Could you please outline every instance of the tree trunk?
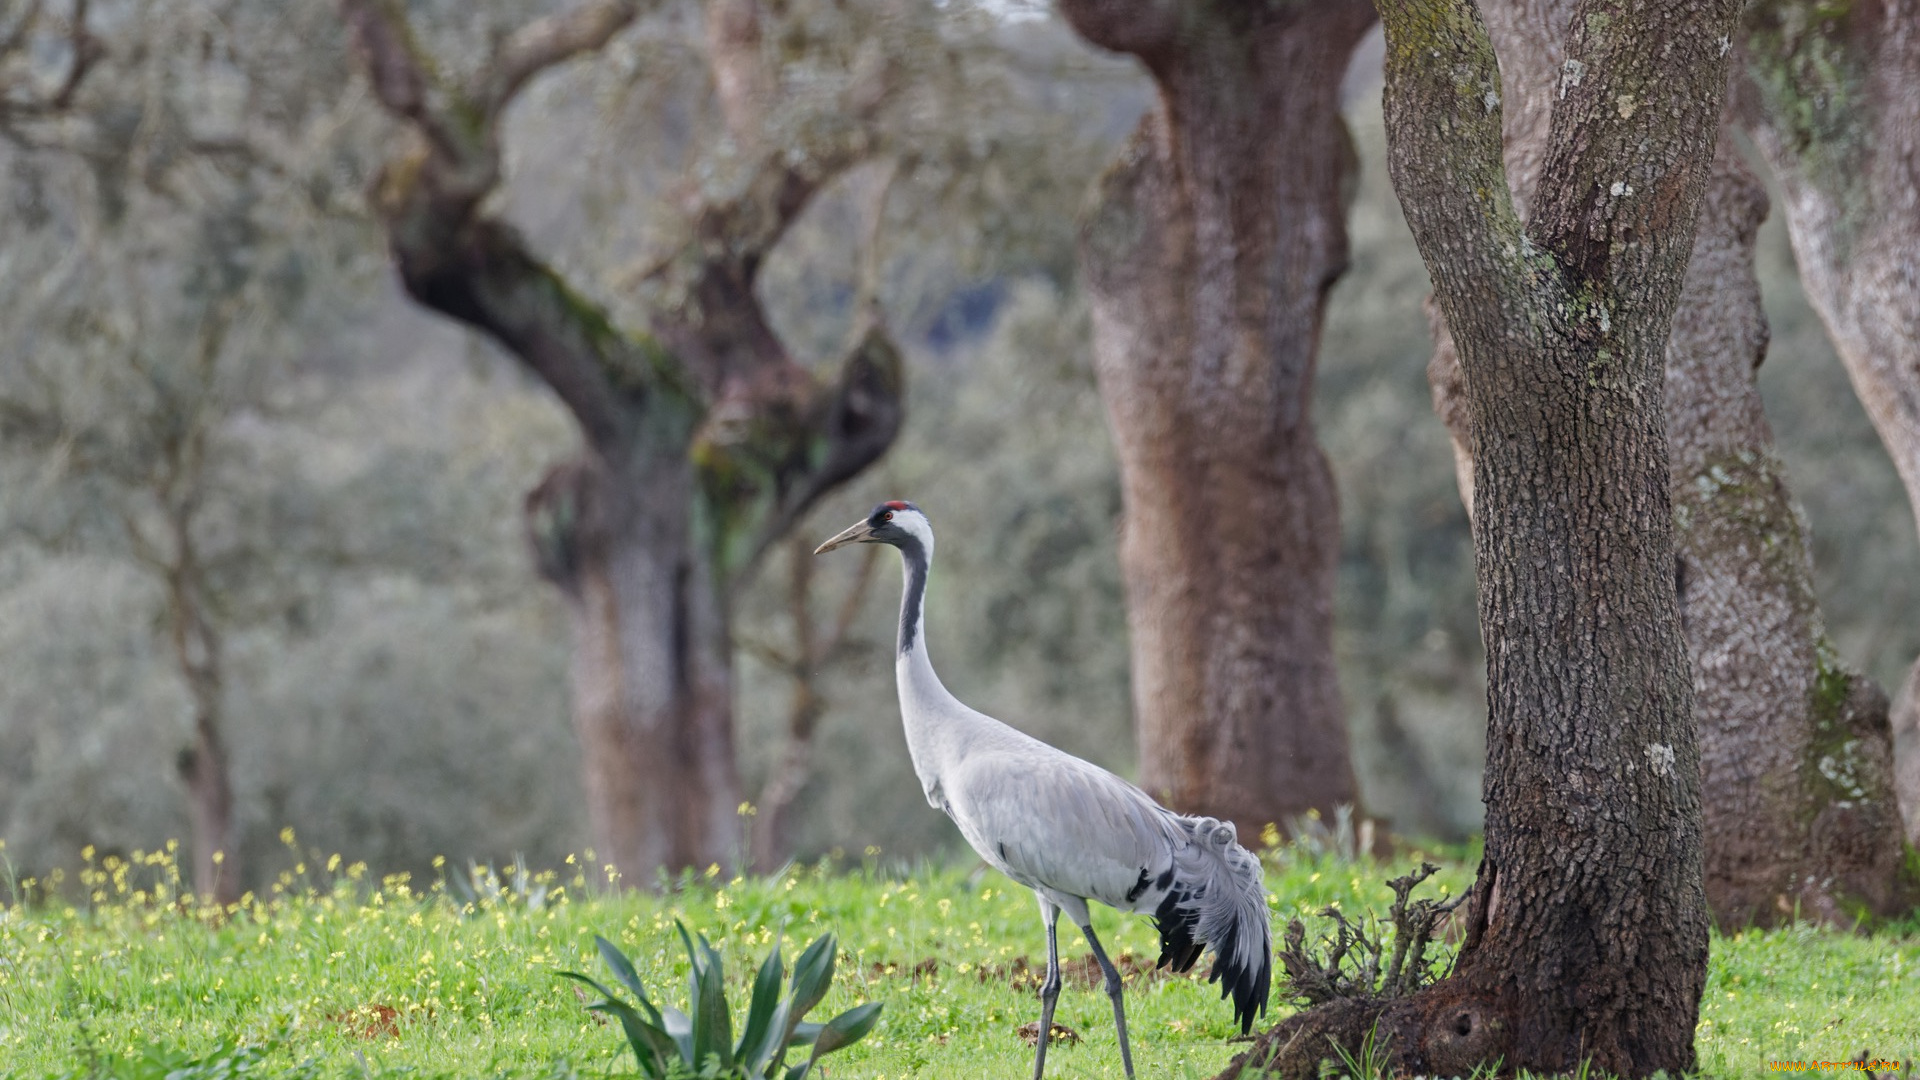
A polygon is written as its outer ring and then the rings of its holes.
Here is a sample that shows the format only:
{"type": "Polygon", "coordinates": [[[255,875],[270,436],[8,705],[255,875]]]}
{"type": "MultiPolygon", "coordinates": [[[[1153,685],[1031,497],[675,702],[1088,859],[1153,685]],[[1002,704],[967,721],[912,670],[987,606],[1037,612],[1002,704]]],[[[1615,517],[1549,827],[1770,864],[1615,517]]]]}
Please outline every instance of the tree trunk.
{"type": "MultiPolygon", "coordinates": [[[[1902,854],[1898,814],[1892,793],[1884,698],[1868,679],[1843,667],[1825,641],[1802,517],[1775,453],[1754,375],[1766,351],[1767,329],[1753,265],[1754,240],[1768,208],[1765,191],[1723,136],[1715,159],[1666,356],[1665,382],[1678,559],[1676,580],[1692,668],[1701,745],[1706,892],[1717,923],[1728,928],[1804,915],[1832,922],[1850,921],[1863,908],[1882,914],[1895,910],[1902,854]]],[[[1502,61],[1504,157],[1516,204],[1523,215],[1544,158],[1571,0],[1484,3],[1490,37],[1502,61]]],[[[1470,418],[1463,375],[1442,319],[1435,318],[1437,349],[1429,370],[1437,410],[1452,434],[1457,454],[1468,460],[1470,418]]],[[[1471,503],[1470,460],[1462,472],[1463,497],[1471,503]]]]}
{"type": "Polygon", "coordinates": [[[184,521],[174,530],[177,547],[174,563],[166,568],[167,620],[176,663],[188,689],[193,715],[193,744],[180,752],[175,766],[189,793],[194,893],[202,899],[223,906],[236,903],[241,895],[241,875],[234,818],[230,760],[222,735],[224,691],[220,636],[207,619],[200,590],[199,569],[184,521]]]}
{"type": "Polygon", "coordinates": [[[1844,667],[1824,635],[1803,514],[1788,488],[1763,411],[1754,373],[1765,354],[1767,330],[1753,267],[1754,241],[1766,211],[1766,192],[1723,135],[1702,212],[1686,287],[1667,352],[1669,431],[1677,549],[1676,581],[1693,671],[1701,743],[1706,892],[1717,923],[1725,929],[1803,917],[1850,925],[1863,910],[1886,915],[1900,908],[1904,845],[1892,780],[1886,696],[1871,680],[1844,667]]]}
{"type": "MultiPolygon", "coordinates": [[[[875,461],[893,440],[901,417],[901,359],[871,313],[840,366],[824,380],[796,364],[773,333],[753,291],[759,265],[816,192],[865,153],[863,133],[804,149],[763,142],[735,189],[691,207],[685,244],[646,278],[654,316],[650,334],[626,333],[532,253],[515,230],[485,213],[482,203],[500,181],[499,117],[525,82],[546,67],[598,47],[637,13],[633,2],[601,0],[529,24],[500,42],[489,65],[461,84],[434,72],[397,11],[374,0],[340,0],[379,101],[414,134],[411,148],[383,169],[374,197],[404,286],[418,302],[485,332],[546,382],[577,419],[585,446],[579,458],[555,468],[527,500],[526,524],[542,574],[566,593],[574,630],[574,715],[597,854],[643,884],[659,870],[738,864],[746,854],[732,731],[730,592],[817,498],[875,461]]],[[[758,57],[757,5],[732,2],[711,27],[729,111],[748,99],[754,84],[745,74],[758,57]]]]}
{"type": "MultiPolygon", "coordinates": [[[[1471,0],[1416,0],[1382,6],[1387,32],[1386,116],[1392,176],[1461,359],[1471,421],[1476,563],[1489,678],[1486,852],[1470,899],[1467,936],[1452,976],[1429,989],[1370,1011],[1398,1069],[1451,1076],[1498,1060],[1503,1068],[1563,1073],[1583,1066],[1631,1078],[1694,1068],[1693,1036],[1707,960],[1708,918],[1702,884],[1700,784],[1689,669],[1677,611],[1663,375],[1665,346],[1686,273],[1696,214],[1712,163],[1736,3],[1669,0],[1620,11],[1586,0],[1575,9],[1528,219],[1515,210],[1502,157],[1500,67],[1471,0]]],[[[1282,1024],[1268,1040],[1316,1025],[1355,1050],[1368,1029],[1318,1008],[1282,1024]]],[[[1312,1062],[1289,1058],[1282,1075],[1311,1076],[1312,1062]]]]}
{"type": "MultiPolygon", "coordinates": [[[[1757,0],[1749,7],[1741,40],[1742,76],[1734,94],[1738,114],[1780,181],[1789,233],[1808,298],[1826,326],[1859,397],[1894,462],[1920,526],[1920,211],[1920,83],[1920,4],[1906,0],[1837,5],[1799,0],[1757,0]]],[[[1920,699],[1904,693],[1892,724],[1900,742],[1920,752],[1920,699]]],[[[1903,797],[1909,839],[1920,845],[1920,762],[1903,762],[1901,772],[1916,779],[1903,797]]],[[[1907,682],[1920,682],[1920,661],[1907,682]]]]}
{"type": "Polygon", "coordinates": [[[1908,844],[1920,848],[1920,661],[1916,661],[1890,710],[1895,767],[1894,778],[1895,788],[1906,824],[1908,844]]]}
{"type": "Polygon", "coordinates": [[[1688,265],[1696,212],[1709,174],[1727,71],[1720,42],[1731,26],[1734,3],[1655,3],[1624,14],[1584,1],[1574,11],[1525,219],[1512,204],[1502,162],[1501,84],[1491,45],[1470,4],[1440,1],[1402,5],[1388,15],[1388,126],[1392,174],[1465,370],[1473,461],[1476,559],[1489,677],[1486,854],[1475,885],[1467,938],[1454,975],[1431,992],[1398,1002],[1382,1019],[1402,1060],[1442,1073],[1498,1056],[1510,1067],[1565,1071],[1584,1061],[1624,1077],[1694,1068],[1693,1035],[1706,968],[1707,922],[1701,879],[1700,791],[1688,662],[1677,618],[1662,357],[1688,265]]]}
{"type": "Polygon", "coordinates": [[[632,873],[737,862],[743,839],[736,811],[741,800],[731,725],[731,645],[715,571],[691,544],[692,468],[685,459],[611,461],[591,453],[551,472],[527,499],[527,524],[541,573],[565,595],[573,629],[573,711],[596,854],[632,873]]]}
{"type": "Polygon", "coordinates": [[[1375,17],[1362,1],[1254,6],[1203,1],[1148,4],[1074,0],[1061,6],[1077,30],[1093,44],[1138,55],[1159,85],[1159,101],[1102,182],[1082,236],[1081,262],[1091,296],[1096,369],[1121,465],[1125,513],[1120,556],[1126,581],[1142,785],[1180,809],[1234,820],[1247,835],[1303,812],[1357,801],[1357,791],[1332,651],[1332,601],[1339,548],[1336,491],[1310,419],[1312,379],[1327,292],[1346,265],[1345,204],[1356,161],[1338,109],[1338,88],[1352,50],[1375,17]]]}

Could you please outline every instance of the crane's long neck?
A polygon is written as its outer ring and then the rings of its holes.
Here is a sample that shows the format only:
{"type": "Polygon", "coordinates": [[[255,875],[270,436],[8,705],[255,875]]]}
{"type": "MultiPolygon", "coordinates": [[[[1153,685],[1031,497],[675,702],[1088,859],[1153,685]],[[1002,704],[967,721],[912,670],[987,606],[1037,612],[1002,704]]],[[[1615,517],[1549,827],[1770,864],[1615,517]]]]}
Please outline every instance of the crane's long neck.
{"type": "Polygon", "coordinates": [[[897,644],[896,671],[904,718],[911,729],[920,718],[934,711],[963,707],[946,689],[933,669],[925,641],[924,601],[932,555],[931,544],[915,540],[899,546],[903,564],[903,588],[897,644]]]}

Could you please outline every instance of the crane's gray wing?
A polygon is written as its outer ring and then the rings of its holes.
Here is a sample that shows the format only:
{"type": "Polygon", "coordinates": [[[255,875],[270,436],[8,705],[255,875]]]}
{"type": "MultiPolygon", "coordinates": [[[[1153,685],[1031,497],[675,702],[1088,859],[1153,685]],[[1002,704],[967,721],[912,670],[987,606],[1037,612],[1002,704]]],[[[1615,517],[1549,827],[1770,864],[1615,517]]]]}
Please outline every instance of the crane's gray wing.
{"type": "Polygon", "coordinates": [[[1132,910],[1143,881],[1170,865],[1178,829],[1171,816],[1140,790],[1104,769],[1041,745],[971,756],[952,774],[946,787],[947,810],[971,844],[987,861],[1021,884],[1099,901],[1123,910],[1132,910]]]}

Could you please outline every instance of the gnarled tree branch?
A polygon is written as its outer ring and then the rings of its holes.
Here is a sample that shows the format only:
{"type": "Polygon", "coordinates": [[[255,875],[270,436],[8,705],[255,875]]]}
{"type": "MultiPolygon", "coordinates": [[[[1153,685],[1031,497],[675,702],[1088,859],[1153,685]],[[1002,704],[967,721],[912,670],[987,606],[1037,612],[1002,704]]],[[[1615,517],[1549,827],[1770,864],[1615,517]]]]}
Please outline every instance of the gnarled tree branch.
{"type": "Polygon", "coordinates": [[[551,67],[603,47],[612,36],[631,23],[639,12],[636,0],[603,0],[530,22],[506,38],[496,50],[493,63],[475,75],[467,94],[490,116],[497,116],[528,80],[551,67]]]}
{"type": "Polygon", "coordinates": [[[573,413],[590,443],[606,449],[635,436],[629,404],[664,394],[668,413],[689,414],[690,394],[680,367],[651,337],[620,332],[604,309],[588,301],[534,254],[512,226],[480,213],[480,202],[501,178],[497,125],[513,94],[535,73],[603,42],[635,15],[632,4],[594,4],[534,23],[509,38],[500,53],[507,68],[475,77],[472,92],[459,91],[435,72],[398,11],[382,0],[341,0],[340,6],[381,104],[420,136],[423,146],[383,168],[375,201],[405,286],[419,302],[492,335],[546,381],[573,413]]]}

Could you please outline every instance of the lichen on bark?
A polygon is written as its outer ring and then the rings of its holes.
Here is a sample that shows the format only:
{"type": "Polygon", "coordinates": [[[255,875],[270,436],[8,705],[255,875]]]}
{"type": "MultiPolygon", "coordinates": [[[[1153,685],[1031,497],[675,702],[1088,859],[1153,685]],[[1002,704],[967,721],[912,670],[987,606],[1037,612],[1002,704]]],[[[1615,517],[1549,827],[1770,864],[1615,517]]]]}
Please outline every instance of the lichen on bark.
{"type": "MultiPolygon", "coordinates": [[[[1779,180],[1795,258],[1809,298],[1828,330],[1854,387],[1899,473],[1920,528],[1920,286],[1920,220],[1911,212],[1920,187],[1912,162],[1920,159],[1920,97],[1912,92],[1913,71],[1920,70],[1920,6],[1909,0],[1755,0],[1738,44],[1743,68],[1736,99],[1739,118],[1779,180]]],[[[1909,843],[1920,843],[1920,662],[1913,664],[1889,724],[1904,756],[1896,772],[1909,843]]]]}
{"type": "Polygon", "coordinates": [[[1556,32],[1568,61],[1554,94],[1525,225],[1510,196],[1503,159],[1501,102],[1461,94],[1461,84],[1497,85],[1490,44],[1475,4],[1433,0],[1382,6],[1388,34],[1388,125],[1392,174],[1462,362],[1472,451],[1476,556],[1489,664],[1488,839],[1454,976],[1380,1012],[1376,1023],[1400,1071],[1453,1075],[1490,1062],[1557,1073],[1584,1064],[1631,1077],[1693,1068],[1692,1031],[1704,975],[1707,929],[1700,880],[1698,759],[1684,646],[1678,629],[1660,361],[1690,252],[1693,222],[1710,169],[1735,3],[1581,4],[1556,32]]]}

